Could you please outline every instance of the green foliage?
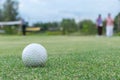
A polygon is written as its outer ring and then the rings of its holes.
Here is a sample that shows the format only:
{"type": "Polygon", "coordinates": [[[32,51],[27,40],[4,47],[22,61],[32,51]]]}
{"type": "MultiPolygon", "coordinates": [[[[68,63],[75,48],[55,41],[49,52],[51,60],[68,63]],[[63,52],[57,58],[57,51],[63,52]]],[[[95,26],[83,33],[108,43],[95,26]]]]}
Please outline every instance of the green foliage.
{"type": "Polygon", "coordinates": [[[63,31],[63,35],[75,32],[77,31],[77,25],[74,19],[63,19],[61,23],[62,31],[63,31]]]}
{"type": "Polygon", "coordinates": [[[0,36],[0,45],[3,47],[0,47],[0,80],[119,80],[120,78],[120,46],[119,48],[120,42],[120,37],[113,37],[109,38],[103,37],[99,37],[90,36],[92,37],[87,37],[81,36],[83,37],[79,37],[57,36],[25,36],[27,37],[21,36],[0,36]],[[22,61],[21,57],[22,51],[25,47],[27,45],[33,42],[39,43],[41,44],[47,49],[48,55],[48,60],[45,66],[46,67],[40,67],[32,68],[25,67],[22,61]]]}
{"type": "MultiPolygon", "coordinates": [[[[0,21],[14,21],[18,20],[19,16],[18,18],[18,2],[16,1],[10,0],[6,0],[3,6],[3,8],[1,12],[0,13],[2,13],[2,20],[0,21]]],[[[16,29],[14,25],[13,27],[8,26],[10,27],[4,26],[5,28],[4,29],[7,34],[13,34],[17,32],[16,30],[17,26],[16,29]]]]}
{"type": "Polygon", "coordinates": [[[4,18],[4,21],[13,21],[18,19],[18,3],[16,1],[10,0],[6,0],[6,2],[4,4],[3,8],[3,12],[4,16],[3,14],[4,18]]]}
{"type": "Polygon", "coordinates": [[[120,32],[120,13],[117,13],[119,14],[115,17],[114,22],[114,29],[117,33],[120,32]]]}
{"type": "Polygon", "coordinates": [[[19,28],[16,26],[6,26],[2,28],[5,30],[6,34],[15,34],[19,31],[17,29],[19,28]]]}
{"type": "Polygon", "coordinates": [[[3,16],[2,9],[0,9],[0,21],[4,20],[3,19],[3,16]]]}
{"type": "Polygon", "coordinates": [[[90,20],[84,20],[78,23],[78,25],[81,33],[82,32],[84,34],[96,34],[96,25],[90,20]]]}

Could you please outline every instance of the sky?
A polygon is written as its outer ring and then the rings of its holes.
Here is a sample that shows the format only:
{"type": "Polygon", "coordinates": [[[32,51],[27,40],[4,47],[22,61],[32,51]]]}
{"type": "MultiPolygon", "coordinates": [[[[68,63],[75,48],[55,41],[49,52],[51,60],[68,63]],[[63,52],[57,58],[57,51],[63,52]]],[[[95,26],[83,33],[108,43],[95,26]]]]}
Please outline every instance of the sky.
{"type": "MultiPolygon", "coordinates": [[[[120,13],[120,1],[118,0],[18,0],[19,2],[19,10],[20,16],[21,16],[27,21],[31,23],[38,22],[47,22],[60,21],[64,18],[73,18],[77,21],[80,21],[84,19],[90,19],[94,21],[95,21],[99,13],[100,14],[101,14],[104,20],[109,12],[110,14],[111,12],[113,19],[118,13],[119,11],[120,13]]],[[[0,0],[1,1],[3,0],[0,0]]]]}

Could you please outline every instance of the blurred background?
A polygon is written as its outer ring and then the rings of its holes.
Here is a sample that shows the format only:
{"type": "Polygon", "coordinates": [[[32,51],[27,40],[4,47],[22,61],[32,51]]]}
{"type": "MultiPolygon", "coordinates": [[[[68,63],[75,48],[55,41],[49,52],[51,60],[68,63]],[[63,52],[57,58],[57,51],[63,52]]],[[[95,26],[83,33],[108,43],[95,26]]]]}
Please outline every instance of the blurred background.
{"type": "MultiPolygon", "coordinates": [[[[96,20],[99,14],[101,14],[102,15],[104,32],[105,34],[105,25],[106,27],[105,20],[106,18],[108,13],[111,13],[112,17],[114,20],[114,29],[115,35],[120,35],[120,17],[119,19],[120,13],[120,1],[118,0],[76,0],[72,1],[68,0],[29,0],[0,0],[0,22],[18,21],[22,18],[23,19],[26,21],[27,29],[26,27],[27,34],[31,34],[50,35],[95,35],[97,34],[96,25],[96,20]]],[[[1,35],[6,34],[12,34],[17,35],[21,34],[19,25],[9,25],[11,27],[8,27],[8,25],[1,25],[0,26],[0,33],[1,35]]]]}

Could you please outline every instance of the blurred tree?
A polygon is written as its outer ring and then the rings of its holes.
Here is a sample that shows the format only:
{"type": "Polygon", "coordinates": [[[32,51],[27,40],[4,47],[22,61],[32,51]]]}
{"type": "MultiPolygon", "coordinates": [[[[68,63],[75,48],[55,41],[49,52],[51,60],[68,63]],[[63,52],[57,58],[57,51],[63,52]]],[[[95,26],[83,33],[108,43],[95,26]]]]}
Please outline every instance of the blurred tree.
{"type": "Polygon", "coordinates": [[[3,6],[3,12],[4,16],[3,14],[4,18],[4,21],[13,21],[18,20],[18,2],[14,0],[15,1],[11,0],[6,0],[6,1],[3,6]]]}
{"type": "MultiPolygon", "coordinates": [[[[15,21],[19,19],[18,16],[18,2],[14,0],[15,1],[11,0],[6,0],[3,5],[3,21],[15,21]]],[[[14,26],[12,27],[6,27],[4,28],[6,33],[11,34],[16,33],[16,28],[18,28],[14,26]]]]}
{"type": "Polygon", "coordinates": [[[0,21],[4,20],[3,19],[3,16],[2,9],[0,9],[0,21]]]}
{"type": "Polygon", "coordinates": [[[77,25],[74,19],[63,19],[61,23],[61,24],[63,35],[75,32],[76,30],[77,32],[77,25]]]}
{"type": "Polygon", "coordinates": [[[118,14],[115,18],[114,22],[115,30],[116,32],[120,32],[120,13],[118,13],[118,14]]]}
{"type": "Polygon", "coordinates": [[[60,29],[59,23],[57,22],[51,22],[53,23],[49,23],[48,26],[48,30],[51,31],[59,31],[60,29]]]}
{"type": "Polygon", "coordinates": [[[96,30],[96,25],[90,20],[84,20],[80,22],[79,21],[78,26],[79,28],[81,33],[86,34],[96,34],[97,28],[96,30]]]}

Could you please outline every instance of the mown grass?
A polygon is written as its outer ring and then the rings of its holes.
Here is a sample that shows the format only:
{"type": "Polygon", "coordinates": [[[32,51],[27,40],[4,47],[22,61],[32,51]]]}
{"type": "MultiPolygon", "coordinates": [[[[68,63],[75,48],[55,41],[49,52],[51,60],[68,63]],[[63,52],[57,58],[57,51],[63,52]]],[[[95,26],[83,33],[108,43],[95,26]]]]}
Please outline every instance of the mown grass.
{"type": "Polygon", "coordinates": [[[120,37],[112,37],[110,38],[104,37],[86,36],[88,37],[82,36],[83,37],[77,36],[0,36],[0,80],[120,80],[120,37]],[[47,50],[48,54],[48,60],[45,67],[41,67],[31,68],[25,67],[22,61],[21,57],[23,48],[30,43],[39,43],[43,45],[47,50]]]}

